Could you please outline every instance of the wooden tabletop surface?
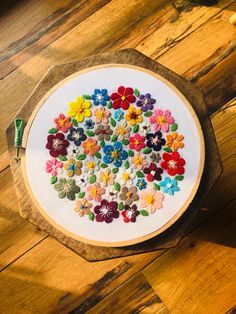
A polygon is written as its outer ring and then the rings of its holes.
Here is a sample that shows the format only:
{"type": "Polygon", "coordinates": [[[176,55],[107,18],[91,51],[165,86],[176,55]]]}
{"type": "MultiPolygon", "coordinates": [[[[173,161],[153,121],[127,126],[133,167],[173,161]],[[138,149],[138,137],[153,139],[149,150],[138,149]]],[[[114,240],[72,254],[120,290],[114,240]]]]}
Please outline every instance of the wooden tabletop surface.
{"type": "Polygon", "coordinates": [[[14,0],[1,2],[0,9],[0,172],[0,313],[122,313],[235,313],[236,309],[236,153],[236,26],[229,24],[229,18],[236,9],[236,3],[232,0],[222,0],[212,6],[194,5],[186,0],[167,1],[131,0],[90,0],[86,1],[58,0],[14,0]],[[52,65],[82,58],[97,53],[116,50],[123,48],[134,48],[164,65],[198,86],[203,90],[219,148],[224,169],[223,173],[197,215],[195,227],[188,234],[177,248],[99,262],[90,263],[19,216],[17,201],[10,169],[5,139],[3,131],[46,71],[52,65]]]}

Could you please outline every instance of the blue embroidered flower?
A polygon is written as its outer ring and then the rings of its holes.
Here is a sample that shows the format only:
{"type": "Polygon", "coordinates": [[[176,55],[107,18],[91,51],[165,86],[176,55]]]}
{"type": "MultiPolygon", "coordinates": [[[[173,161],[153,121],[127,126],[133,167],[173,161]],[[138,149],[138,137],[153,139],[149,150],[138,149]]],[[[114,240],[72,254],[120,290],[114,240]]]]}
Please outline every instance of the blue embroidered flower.
{"type": "Polygon", "coordinates": [[[108,164],[113,162],[115,167],[120,167],[122,164],[122,160],[124,160],[128,158],[128,153],[122,149],[124,148],[120,142],[116,142],[113,146],[111,145],[105,145],[103,149],[103,151],[106,155],[103,158],[104,163],[106,163],[108,164]]]}
{"type": "Polygon", "coordinates": [[[110,99],[109,95],[106,93],[108,93],[107,89],[96,89],[95,88],[94,93],[91,97],[91,99],[92,99],[95,106],[102,105],[102,106],[106,106],[107,101],[111,100],[110,99]]]}
{"type": "Polygon", "coordinates": [[[175,192],[181,191],[180,190],[179,186],[178,188],[178,182],[174,179],[169,178],[171,177],[165,177],[165,179],[158,184],[161,186],[164,193],[168,193],[168,194],[173,196],[175,192]]]}
{"type": "Polygon", "coordinates": [[[115,111],[114,114],[114,118],[118,121],[122,120],[124,117],[124,112],[120,109],[119,109],[115,111]]]}
{"type": "Polygon", "coordinates": [[[146,188],[147,184],[147,183],[143,178],[139,178],[137,181],[136,186],[140,189],[138,190],[142,190],[146,188]]]}
{"type": "Polygon", "coordinates": [[[84,125],[86,129],[93,129],[95,124],[95,122],[91,119],[89,119],[85,121],[84,125]]]}

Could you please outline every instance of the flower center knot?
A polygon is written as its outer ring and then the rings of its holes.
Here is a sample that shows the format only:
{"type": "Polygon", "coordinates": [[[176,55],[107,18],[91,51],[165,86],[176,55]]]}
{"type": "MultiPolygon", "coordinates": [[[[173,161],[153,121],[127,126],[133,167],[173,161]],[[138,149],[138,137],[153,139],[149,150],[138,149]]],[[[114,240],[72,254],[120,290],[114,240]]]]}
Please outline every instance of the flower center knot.
{"type": "Polygon", "coordinates": [[[121,95],[121,100],[124,101],[126,97],[123,95],[122,97],[121,95]]]}
{"type": "Polygon", "coordinates": [[[119,155],[118,151],[114,150],[111,154],[114,159],[116,159],[120,156],[119,155]]]}
{"type": "Polygon", "coordinates": [[[154,196],[152,195],[148,195],[146,199],[147,204],[153,204],[155,199],[154,200],[154,196]]]}
{"type": "Polygon", "coordinates": [[[53,142],[53,148],[55,149],[59,149],[61,144],[61,140],[57,139],[54,139],[53,142]]]}
{"type": "Polygon", "coordinates": [[[175,169],[177,168],[176,163],[174,160],[170,160],[168,163],[169,167],[175,169]]]}
{"type": "Polygon", "coordinates": [[[159,124],[165,124],[166,122],[165,117],[163,116],[158,116],[156,120],[159,124]]]}

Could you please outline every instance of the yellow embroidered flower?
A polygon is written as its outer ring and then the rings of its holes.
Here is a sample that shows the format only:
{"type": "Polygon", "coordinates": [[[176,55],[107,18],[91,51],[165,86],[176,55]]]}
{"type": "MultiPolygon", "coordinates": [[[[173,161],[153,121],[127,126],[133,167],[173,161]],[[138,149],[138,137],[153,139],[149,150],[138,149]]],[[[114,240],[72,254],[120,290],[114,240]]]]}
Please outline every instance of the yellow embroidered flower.
{"type": "Polygon", "coordinates": [[[76,161],[76,160],[72,158],[70,159],[64,164],[64,168],[67,172],[67,174],[69,177],[73,177],[75,175],[79,175],[81,174],[82,162],[80,161],[76,161]]]}
{"type": "Polygon", "coordinates": [[[100,176],[99,181],[105,186],[109,185],[113,185],[114,183],[114,182],[116,175],[113,173],[112,173],[110,169],[105,169],[105,170],[100,172],[100,176]]]}
{"type": "Polygon", "coordinates": [[[70,108],[68,112],[69,117],[75,117],[75,118],[78,122],[82,122],[86,117],[91,117],[92,114],[90,109],[91,105],[92,105],[90,101],[86,100],[81,96],[77,97],[75,102],[70,102],[69,104],[69,108],[70,108]]]}
{"type": "Polygon", "coordinates": [[[166,137],[166,146],[171,148],[173,150],[171,151],[176,151],[180,148],[182,148],[184,147],[184,143],[182,141],[184,138],[184,136],[177,133],[178,132],[174,132],[170,134],[167,134],[166,137]]]}
{"type": "Polygon", "coordinates": [[[135,106],[130,106],[125,115],[125,119],[128,121],[131,126],[133,126],[143,121],[142,112],[142,110],[138,108],[133,107],[135,106]]]}

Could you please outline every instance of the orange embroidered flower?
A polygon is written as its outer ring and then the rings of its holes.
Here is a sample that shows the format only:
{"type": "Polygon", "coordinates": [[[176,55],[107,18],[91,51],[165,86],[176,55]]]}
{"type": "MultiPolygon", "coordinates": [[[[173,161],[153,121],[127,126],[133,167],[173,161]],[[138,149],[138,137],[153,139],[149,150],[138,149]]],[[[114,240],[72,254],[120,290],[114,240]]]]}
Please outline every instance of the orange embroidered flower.
{"type": "Polygon", "coordinates": [[[180,148],[182,148],[184,147],[184,143],[182,141],[184,138],[184,136],[177,133],[178,132],[174,132],[170,134],[167,134],[166,137],[166,146],[171,148],[173,150],[171,151],[176,151],[180,148]]]}
{"type": "Polygon", "coordinates": [[[84,199],[78,200],[77,199],[76,204],[75,211],[78,212],[79,216],[82,217],[85,215],[89,214],[90,210],[90,209],[92,206],[92,204],[88,202],[86,198],[82,198],[84,199]]]}
{"type": "Polygon", "coordinates": [[[82,147],[84,148],[83,153],[85,154],[89,154],[91,157],[94,156],[95,152],[100,150],[100,146],[98,145],[97,144],[97,140],[96,140],[92,138],[88,138],[87,140],[82,143],[82,147]]]}
{"type": "Polygon", "coordinates": [[[71,121],[69,117],[65,117],[64,114],[59,114],[58,118],[55,118],[54,121],[56,125],[56,128],[61,131],[65,133],[72,127],[72,125],[70,121],[71,121]]]}
{"type": "Polygon", "coordinates": [[[88,199],[91,200],[96,200],[94,201],[99,202],[101,200],[101,196],[105,193],[105,188],[101,187],[102,186],[98,183],[95,183],[95,184],[87,186],[88,199]]]}

